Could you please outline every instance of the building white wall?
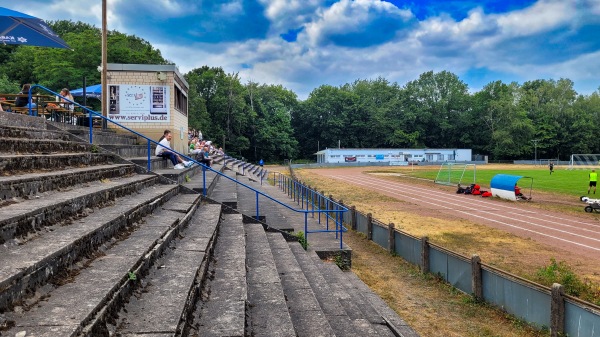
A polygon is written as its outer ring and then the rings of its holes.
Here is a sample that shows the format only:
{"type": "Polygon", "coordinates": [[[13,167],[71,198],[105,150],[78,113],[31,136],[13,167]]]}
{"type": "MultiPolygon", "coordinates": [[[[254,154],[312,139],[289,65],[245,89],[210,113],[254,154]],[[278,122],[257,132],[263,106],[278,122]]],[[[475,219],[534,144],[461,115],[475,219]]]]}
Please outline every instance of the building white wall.
{"type": "Polygon", "coordinates": [[[449,161],[464,162],[471,161],[472,149],[355,149],[350,148],[346,149],[328,149],[322,150],[316,153],[317,158],[317,163],[339,163],[356,162],[360,163],[377,162],[388,162],[392,165],[406,165],[410,162],[444,162],[449,161]]]}

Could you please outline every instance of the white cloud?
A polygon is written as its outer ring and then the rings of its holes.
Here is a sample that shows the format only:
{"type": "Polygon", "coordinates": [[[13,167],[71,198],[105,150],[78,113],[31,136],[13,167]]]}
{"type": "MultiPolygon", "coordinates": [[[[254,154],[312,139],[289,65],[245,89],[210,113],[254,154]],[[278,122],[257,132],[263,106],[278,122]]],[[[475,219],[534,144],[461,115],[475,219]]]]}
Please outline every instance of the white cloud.
{"type": "Polygon", "coordinates": [[[221,5],[220,4],[219,15],[230,16],[228,15],[235,16],[243,13],[243,5],[241,0],[236,0],[234,1],[228,2],[221,5]]]}
{"type": "Polygon", "coordinates": [[[409,10],[401,10],[392,4],[388,2],[376,0],[342,0],[335,3],[329,8],[321,8],[317,10],[317,18],[312,22],[307,25],[305,31],[310,45],[315,46],[320,45],[326,42],[331,35],[344,35],[364,30],[366,26],[384,17],[393,17],[400,25],[414,17],[409,10]]]}
{"type": "Polygon", "coordinates": [[[541,0],[530,7],[503,15],[494,15],[490,17],[496,20],[506,36],[511,37],[536,34],[546,32],[561,26],[567,25],[573,21],[579,13],[576,0],[541,0]]]}
{"type": "MultiPolygon", "coordinates": [[[[402,85],[429,70],[447,70],[461,76],[475,69],[488,69],[503,79],[567,78],[594,83],[600,70],[600,43],[591,31],[600,21],[600,0],[540,0],[527,8],[501,13],[488,13],[482,8],[470,8],[464,19],[457,20],[446,14],[431,16],[419,23],[410,10],[399,9],[389,2],[377,0],[341,0],[334,2],[326,0],[258,0],[258,10],[242,0],[229,0],[207,5],[208,1],[188,0],[159,0],[149,5],[138,0],[110,0],[109,5],[109,28],[144,38],[160,49],[164,57],[175,62],[183,73],[204,65],[223,68],[227,72],[239,72],[243,81],[251,80],[262,83],[280,84],[295,91],[302,100],[315,88],[322,84],[339,85],[356,80],[381,76],[402,85]],[[201,11],[197,19],[219,27],[221,15],[247,15],[249,19],[231,21],[231,33],[238,39],[222,39],[230,42],[199,43],[195,40],[176,44],[164,39],[169,31],[166,26],[158,36],[151,35],[138,24],[135,29],[127,27],[128,19],[122,18],[137,3],[142,4],[139,14],[150,22],[153,17],[176,19],[180,16],[189,17],[201,11]],[[285,42],[278,35],[305,26],[294,43],[285,42]],[[249,27],[260,27],[259,33],[247,35],[240,34],[249,27]],[[573,40],[581,43],[575,47],[573,40]],[[159,45],[155,41],[167,41],[159,45]]],[[[35,7],[19,1],[13,8],[47,19],[72,19],[100,26],[100,2],[91,6],[84,1],[58,0],[49,3],[39,1],[35,7]]],[[[195,21],[182,21],[182,27],[194,27],[195,21]]],[[[211,34],[207,26],[201,26],[203,34],[211,34]]],[[[468,83],[471,88],[484,85],[468,83]]],[[[598,88],[600,82],[590,87],[598,88]]]]}
{"type": "Polygon", "coordinates": [[[322,6],[325,1],[321,0],[259,0],[257,1],[265,7],[264,15],[270,20],[272,26],[271,33],[277,35],[283,33],[290,29],[296,29],[311,21],[314,17],[316,10],[322,6]]]}

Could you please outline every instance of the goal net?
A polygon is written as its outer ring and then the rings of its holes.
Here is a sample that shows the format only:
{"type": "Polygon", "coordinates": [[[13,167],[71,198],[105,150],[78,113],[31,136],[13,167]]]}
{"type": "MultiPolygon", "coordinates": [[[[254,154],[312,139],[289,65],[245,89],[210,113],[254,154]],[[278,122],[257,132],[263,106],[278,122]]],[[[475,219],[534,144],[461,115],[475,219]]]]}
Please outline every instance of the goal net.
{"type": "Polygon", "coordinates": [[[572,154],[570,160],[569,165],[567,169],[571,170],[576,169],[587,169],[596,168],[600,167],[600,154],[572,154]]]}
{"type": "Polygon", "coordinates": [[[436,177],[435,182],[437,184],[456,186],[459,184],[463,185],[467,185],[474,184],[476,180],[476,164],[461,164],[448,162],[444,162],[441,166],[436,177]]]}

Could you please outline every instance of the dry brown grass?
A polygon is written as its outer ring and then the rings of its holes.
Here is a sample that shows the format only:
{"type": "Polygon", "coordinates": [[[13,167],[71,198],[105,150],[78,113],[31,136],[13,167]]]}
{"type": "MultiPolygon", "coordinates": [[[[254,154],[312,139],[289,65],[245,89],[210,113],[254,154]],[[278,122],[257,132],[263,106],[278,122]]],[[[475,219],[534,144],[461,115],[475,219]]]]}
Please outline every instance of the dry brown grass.
{"type": "MultiPolygon", "coordinates": [[[[417,269],[399,258],[391,256],[374,243],[368,241],[359,233],[351,233],[345,236],[346,243],[353,248],[353,271],[394,309],[422,336],[542,336],[546,334],[528,328],[496,309],[472,302],[469,297],[430,276],[421,276],[417,269]]],[[[596,261],[584,261],[567,252],[540,244],[532,240],[462,219],[427,217],[422,212],[398,211],[406,208],[406,203],[390,197],[324,177],[307,170],[296,170],[295,174],[307,184],[337,199],[342,199],[346,205],[353,205],[364,213],[372,213],[374,217],[385,223],[393,222],[397,228],[418,237],[428,236],[431,242],[466,256],[477,253],[485,263],[529,279],[536,270],[550,262],[548,257],[557,256],[564,260],[577,272],[588,272],[588,278],[597,281],[600,277],[597,273],[589,274],[589,270],[598,270],[596,261]]]]}

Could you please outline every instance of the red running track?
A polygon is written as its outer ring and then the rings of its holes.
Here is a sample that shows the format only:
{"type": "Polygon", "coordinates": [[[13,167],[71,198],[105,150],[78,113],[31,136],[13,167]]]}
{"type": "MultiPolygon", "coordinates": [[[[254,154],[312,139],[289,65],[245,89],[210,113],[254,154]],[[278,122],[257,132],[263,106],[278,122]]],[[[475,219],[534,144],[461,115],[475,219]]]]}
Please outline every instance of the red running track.
{"type": "Polygon", "coordinates": [[[444,214],[453,216],[507,231],[522,237],[528,237],[541,243],[561,248],[579,255],[600,259],[600,223],[596,218],[600,215],[584,213],[582,204],[582,217],[566,215],[562,213],[545,211],[529,206],[524,202],[509,202],[484,198],[478,196],[457,194],[453,192],[429,188],[419,185],[401,182],[396,182],[370,175],[352,169],[334,170],[329,169],[323,170],[316,169],[315,173],[369,189],[388,196],[414,204],[432,211],[432,216],[444,214]]]}

